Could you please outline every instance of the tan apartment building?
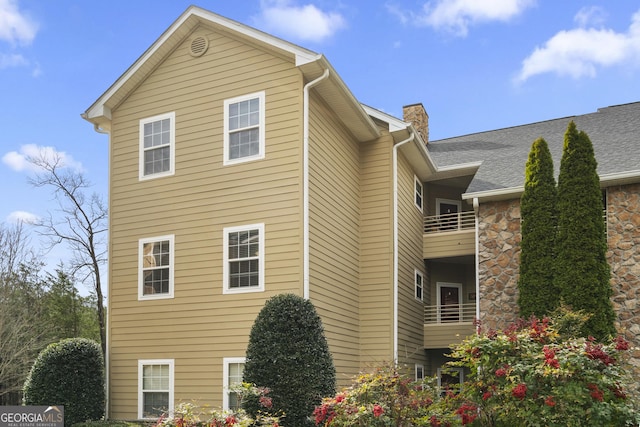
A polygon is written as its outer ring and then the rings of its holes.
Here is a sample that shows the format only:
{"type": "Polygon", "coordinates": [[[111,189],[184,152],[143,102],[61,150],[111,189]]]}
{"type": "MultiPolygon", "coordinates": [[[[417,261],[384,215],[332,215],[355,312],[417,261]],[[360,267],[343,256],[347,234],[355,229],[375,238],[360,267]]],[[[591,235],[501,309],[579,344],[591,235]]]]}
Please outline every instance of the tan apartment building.
{"type": "MultiPolygon", "coordinates": [[[[189,7],[133,65],[84,112],[83,117],[109,136],[109,204],[110,216],[107,367],[109,419],[145,419],[157,417],[159,408],[171,409],[177,402],[191,400],[228,408],[236,404],[227,387],[240,380],[250,328],[266,299],[279,293],[293,293],[311,299],[321,316],[341,386],[361,369],[392,360],[412,367],[417,378],[438,373],[449,345],[474,332],[473,320],[504,322],[517,314],[513,298],[517,277],[518,201],[522,177],[491,175],[506,165],[494,163],[511,155],[510,172],[515,171],[514,158],[523,165],[532,139],[526,131],[510,142],[450,140],[428,142],[428,118],[421,104],[406,106],[401,120],[359,103],[324,56],[197,7],[189,7]]],[[[609,183],[637,193],[638,172],[618,173],[609,183]]],[[[638,120],[638,105],[631,113],[638,120]]]]}

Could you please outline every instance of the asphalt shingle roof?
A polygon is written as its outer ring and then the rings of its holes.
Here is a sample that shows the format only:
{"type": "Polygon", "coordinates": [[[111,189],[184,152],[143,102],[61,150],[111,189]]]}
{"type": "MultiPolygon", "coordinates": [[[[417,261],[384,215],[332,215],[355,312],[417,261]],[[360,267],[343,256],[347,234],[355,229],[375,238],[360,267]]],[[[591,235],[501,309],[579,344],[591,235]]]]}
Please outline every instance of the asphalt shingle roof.
{"type": "Polygon", "coordinates": [[[542,136],[548,144],[553,158],[555,172],[557,177],[561,158],[565,132],[570,121],[574,121],[578,129],[587,133],[592,141],[598,165],[598,173],[602,175],[640,170],[640,102],[602,108],[593,113],[556,119],[429,142],[427,148],[438,167],[477,162],[483,162],[465,193],[470,193],[516,187],[524,185],[524,173],[526,161],[533,141],[542,136]]]}

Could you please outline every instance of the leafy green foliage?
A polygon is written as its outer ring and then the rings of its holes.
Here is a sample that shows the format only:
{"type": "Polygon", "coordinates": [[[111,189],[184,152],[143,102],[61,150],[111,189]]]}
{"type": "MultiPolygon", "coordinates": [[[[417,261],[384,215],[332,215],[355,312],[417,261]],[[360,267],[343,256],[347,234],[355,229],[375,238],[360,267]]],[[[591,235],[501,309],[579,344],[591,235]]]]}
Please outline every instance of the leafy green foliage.
{"type": "MultiPolygon", "coordinates": [[[[188,402],[183,402],[177,405],[177,406],[172,414],[164,414],[153,427],[279,427],[279,418],[261,414],[255,419],[251,418],[245,411],[241,409],[237,411],[223,411],[199,406],[194,403],[188,402]]],[[[264,399],[268,399],[264,393],[264,390],[260,390],[250,385],[246,384],[238,391],[246,393],[244,396],[252,395],[264,399]]]]}
{"type": "Polygon", "coordinates": [[[554,274],[554,281],[564,302],[575,310],[583,310],[592,315],[582,330],[583,336],[591,335],[599,339],[604,339],[615,334],[615,315],[610,298],[613,292],[610,283],[610,269],[606,259],[606,239],[602,200],[596,161],[591,141],[586,133],[578,131],[574,122],[570,122],[565,135],[563,153],[558,181],[558,231],[556,245],[556,256],[554,274]]]}
{"type": "Polygon", "coordinates": [[[100,346],[96,342],[83,338],[72,338],[51,344],[40,353],[33,366],[24,386],[24,402],[28,405],[64,405],[65,413],[65,426],[70,426],[79,422],[102,419],[104,413],[105,399],[103,357],[100,346]]]}
{"type": "Polygon", "coordinates": [[[521,316],[528,317],[534,314],[540,316],[550,313],[559,304],[558,290],[553,284],[553,266],[557,218],[556,213],[556,203],[557,193],[554,175],[552,158],[546,142],[543,138],[538,138],[532,145],[526,165],[524,191],[521,198],[522,232],[520,263],[520,274],[518,284],[519,293],[518,302],[521,316]]]}
{"type": "MultiPolygon", "coordinates": [[[[299,427],[310,425],[309,418],[317,404],[325,397],[335,393],[335,370],[323,329],[321,320],[311,302],[293,294],[283,294],[270,298],[258,315],[251,330],[247,352],[243,381],[262,387],[267,387],[270,391],[274,411],[284,413],[284,424],[299,427]]],[[[242,406],[254,417],[260,407],[255,399],[245,399],[242,406]]]]}
{"type": "Polygon", "coordinates": [[[433,381],[415,381],[396,366],[391,365],[377,367],[371,371],[360,374],[354,381],[353,385],[333,397],[323,399],[322,404],[315,409],[314,414],[316,425],[324,427],[340,427],[363,426],[371,427],[398,426],[459,425],[459,418],[454,412],[439,403],[441,400],[440,391],[433,381]]]}
{"type": "Polygon", "coordinates": [[[476,407],[478,416],[472,425],[493,426],[614,426],[637,425],[640,421],[640,413],[632,400],[627,397],[625,390],[630,382],[621,363],[628,355],[629,345],[621,336],[606,343],[598,343],[595,339],[575,338],[566,334],[575,330],[576,322],[585,321],[586,317],[579,313],[572,313],[565,310],[557,320],[532,318],[528,321],[520,320],[503,331],[491,331],[467,338],[464,342],[454,347],[452,357],[456,359],[451,365],[464,368],[469,372],[458,399],[466,405],[476,407]]]}
{"type": "Polygon", "coordinates": [[[51,343],[66,338],[81,337],[99,341],[100,337],[95,302],[92,297],[83,297],[79,295],[74,283],[64,270],[58,268],[56,275],[48,274],[46,281],[49,288],[43,300],[45,311],[44,315],[48,327],[47,334],[51,343]]]}

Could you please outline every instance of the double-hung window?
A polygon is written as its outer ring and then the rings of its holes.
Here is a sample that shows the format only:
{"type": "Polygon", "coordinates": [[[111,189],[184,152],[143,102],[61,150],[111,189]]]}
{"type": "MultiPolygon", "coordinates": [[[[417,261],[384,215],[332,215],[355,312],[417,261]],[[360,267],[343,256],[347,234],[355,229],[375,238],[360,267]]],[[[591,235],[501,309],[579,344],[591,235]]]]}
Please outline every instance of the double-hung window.
{"type": "Polygon", "coordinates": [[[419,271],[415,270],[414,274],[415,278],[415,298],[420,301],[423,301],[424,282],[424,278],[423,274],[419,271]]]}
{"type": "Polygon", "coordinates": [[[233,293],[259,291],[264,291],[264,224],[254,224],[245,226],[229,227],[223,230],[224,236],[223,240],[224,250],[223,281],[223,293],[233,293]]]}
{"type": "Polygon", "coordinates": [[[173,396],[174,382],[174,359],[159,359],[155,360],[138,360],[138,417],[141,419],[151,419],[160,417],[164,413],[172,412],[174,408],[173,396]]]}
{"type": "Polygon", "coordinates": [[[423,199],[424,193],[423,195],[424,189],[423,185],[420,181],[417,176],[414,176],[414,202],[416,207],[422,212],[423,210],[423,199]]]}
{"type": "Polygon", "coordinates": [[[173,297],[174,255],[174,236],[171,235],[142,239],[139,240],[139,299],[148,299],[169,298],[173,297]]]}
{"type": "Polygon", "coordinates": [[[139,133],[140,142],[139,179],[141,180],[170,175],[174,175],[175,155],[175,112],[172,112],[140,120],[140,128],[139,133]]]}
{"type": "Polygon", "coordinates": [[[241,383],[242,383],[245,363],[245,358],[223,358],[223,382],[224,386],[223,395],[223,410],[236,410],[240,408],[240,402],[238,393],[232,389],[232,387],[241,383]]]}
{"type": "Polygon", "coordinates": [[[235,98],[224,101],[224,165],[232,164],[264,158],[265,152],[265,91],[235,98]]]}

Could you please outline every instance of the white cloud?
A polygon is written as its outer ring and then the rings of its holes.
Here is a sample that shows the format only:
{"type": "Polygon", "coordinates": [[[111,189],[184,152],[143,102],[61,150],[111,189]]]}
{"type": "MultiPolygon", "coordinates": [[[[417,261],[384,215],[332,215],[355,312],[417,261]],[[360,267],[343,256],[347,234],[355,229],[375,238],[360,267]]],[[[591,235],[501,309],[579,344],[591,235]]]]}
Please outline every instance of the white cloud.
{"type": "Polygon", "coordinates": [[[45,146],[39,146],[35,144],[27,144],[20,147],[19,151],[12,151],[7,153],[2,157],[2,161],[13,170],[18,171],[27,171],[38,172],[40,169],[28,160],[32,158],[43,158],[51,162],[58,160],[58,166],[64,168],[72,168],[82,172],[82,165],[73,159],[73,157],[65,152],[56,150],[55,147],[45,146]]]}
{"type": "Polygon", "coordinates": [[[294,5],[291,0],[261,0],[261,14],[254,18],[257,25],[270,32],[279,33],[286,37],[290,37],[305,41],[319,42],[331,37],[338,31],[346,26],[346,21],[339,13],[322,11],[312,4],[300,6],[294,5]]]}
{"type": "Polygon", "coordinates": [[[33,224],[37,223],[41,218],[35,214],[29,212],[23,211],[15,211],[11,212],[7,218],[7,222],[14,223],[18,223],[33,224]]]}
{"type": "Polygon", "coordinates": [[[598,6],[587,6],[589,7],[584,7],[578,11],[573,20],[581,27],[596,26],[600,26],[605,22],[607,15],[606,11],[602,8],[598,6]]]}
{"type": "Polygon", "coordinates": [[[34,39],[38,29],[38,26],[30,17],[19,10],[17,0],[0,0],[0,40],[3,40],[13,45],[18,44],[30,44],[34,39]]]}
{"type": "Polygon", "coordinates": [[[20,54],[4,54],[0,53],[0,69],[8,68],[11,67],[24,66],[28,65],[28,61],[20,54]]]}
{"type": "MultiPolygon", "coordinates": [[[[577,78],[586,77],[594,77],[597,73],[598,68],[627,64],[638,65],[638,59],[640,55],[640,10],[632,16],[632,23],[628,31],[623,33],[618,33],[610,29],[580,28],[559,32],[550,39],[541,47],[536,48],[528,57],[523,60],[521,70],[514,81],[520,84],[536,74],[550,73],[577,78]]],[[[588,22],[581,18],[577,18],[578,23],[588,22]]]]}
{"type": "Polygon", "coordinates": [[[535,4],[535,0],[433,0],[424,4],[421,12],[417,13],[402,10],[391,4],[387,4],[387,10],[404,23],[410,22],[419,26],[429,26],[435,29],[448,31],[455,35],[463,37],[467,35],[470,26],[482,23],[496,21],[507,22],[519,15],[525,10],[535,4]]]}

